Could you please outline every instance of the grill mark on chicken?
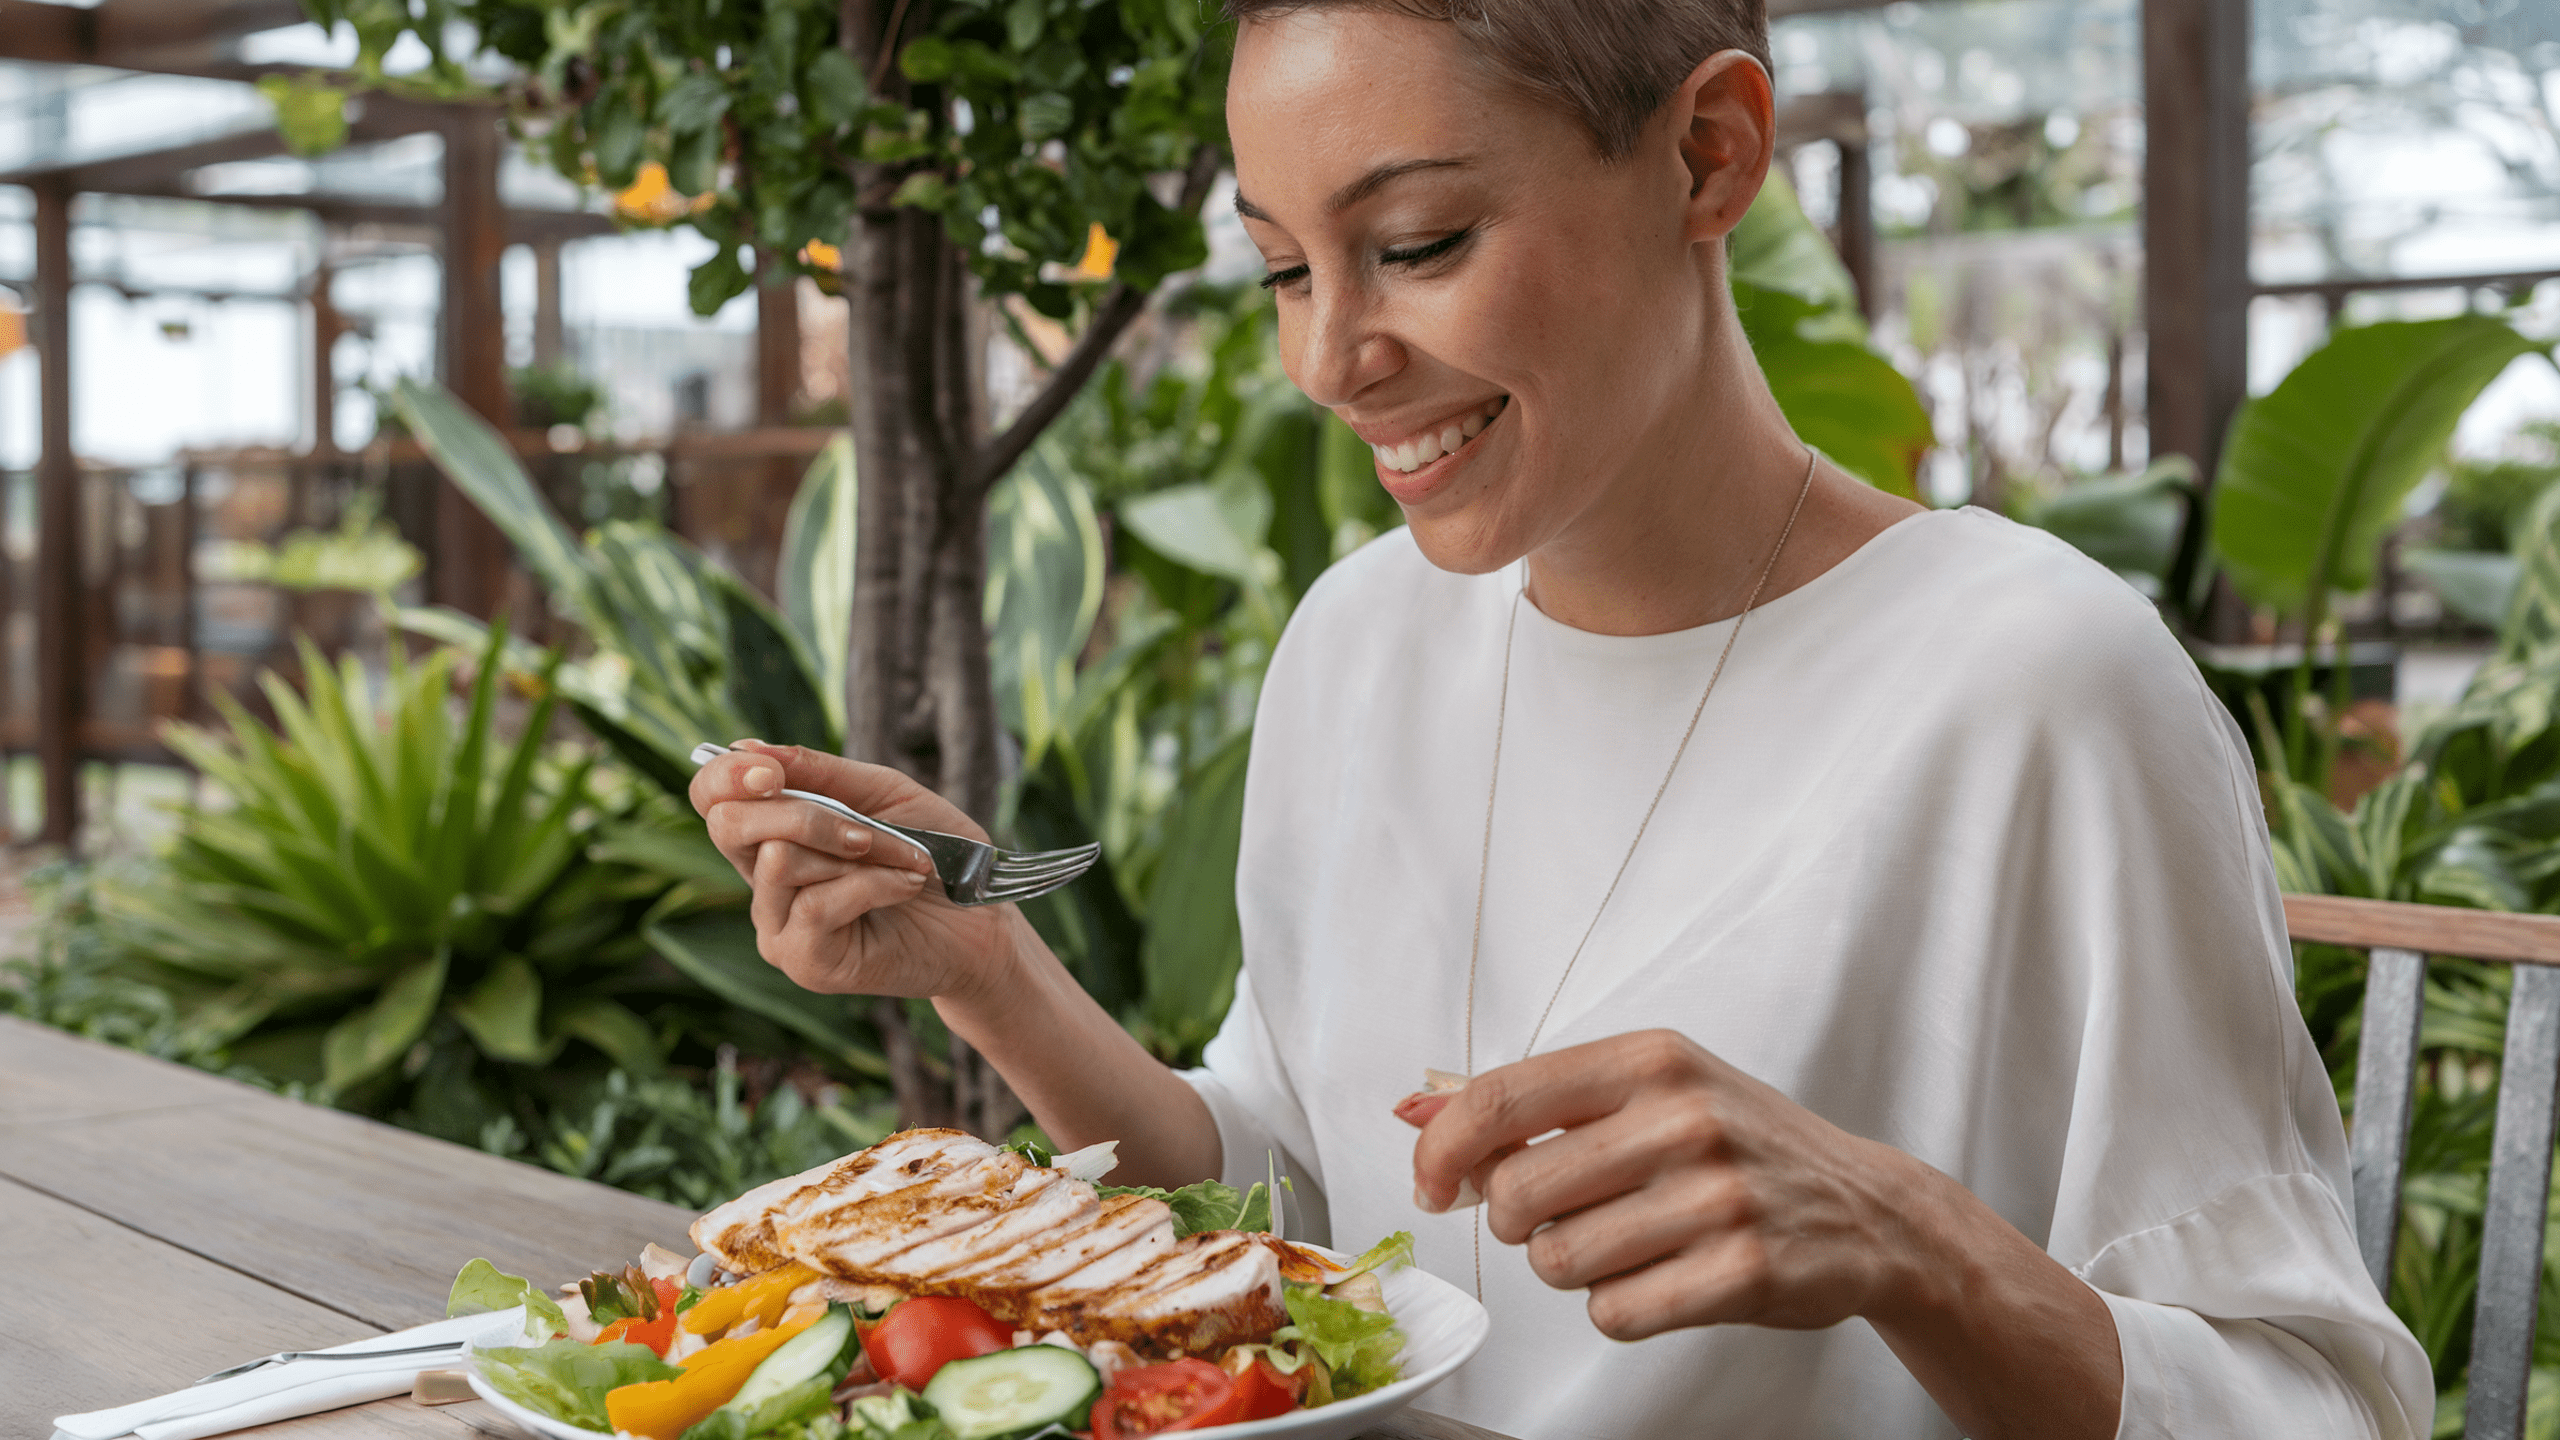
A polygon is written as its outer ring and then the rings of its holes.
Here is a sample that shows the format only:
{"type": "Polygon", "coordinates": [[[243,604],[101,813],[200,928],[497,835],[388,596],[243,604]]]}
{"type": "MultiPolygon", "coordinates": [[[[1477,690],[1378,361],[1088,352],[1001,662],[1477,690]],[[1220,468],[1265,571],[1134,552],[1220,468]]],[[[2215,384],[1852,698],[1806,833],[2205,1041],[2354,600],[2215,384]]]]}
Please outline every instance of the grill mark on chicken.
{"type": "Polygon", "coordinates": [[[694,1228],[696,1243],[728,1260],[773,1257],[756,1270],[798,1259],[848,1287],[890,1287],[909,1295],[953,1295],[971,1299],[1008,1324],[1037,1332],[1061,1329],[1082,1345],[1109,1339],[1154,1357],[1200,1352],[1263,1339],[1287,1321],[1282,1282],[1284,1249],[1257,1235],[1226,1231],[1176,1238],[1171,1210],[1160,1200],[1132,1195],[1101,1198],[1090,1185],[954,1130],[907,1131],[830,1167],[753,1191],[707,1215],[694,1228]]]}

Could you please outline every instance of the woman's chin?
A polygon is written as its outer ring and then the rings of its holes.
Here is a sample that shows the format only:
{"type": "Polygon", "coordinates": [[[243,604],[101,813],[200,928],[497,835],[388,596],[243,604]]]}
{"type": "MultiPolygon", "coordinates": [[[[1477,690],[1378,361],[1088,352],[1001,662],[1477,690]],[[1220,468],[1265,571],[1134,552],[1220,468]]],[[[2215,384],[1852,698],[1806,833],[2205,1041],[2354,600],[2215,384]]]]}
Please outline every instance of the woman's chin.
{"type": "Polygon", "coordinates": [[[1406,511],[1408,526],[1420,551],[1436,568],[1453,573],[1472,575],[1490,573],[1518,560],[1525,551],[1500,528],[1468,509],[1437,514],[1406,511]]]}

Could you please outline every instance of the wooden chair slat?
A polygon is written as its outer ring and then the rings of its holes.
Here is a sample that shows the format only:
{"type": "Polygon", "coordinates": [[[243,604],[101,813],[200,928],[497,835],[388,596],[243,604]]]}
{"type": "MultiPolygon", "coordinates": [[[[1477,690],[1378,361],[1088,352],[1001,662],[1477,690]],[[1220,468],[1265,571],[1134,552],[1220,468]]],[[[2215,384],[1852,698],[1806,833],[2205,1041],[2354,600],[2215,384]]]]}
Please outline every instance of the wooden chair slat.
{"type": "Polygon", "coordinates": [[[2442,906],[2330,896],[2286,894],[2282,900],[2291,939],[2361,948],[2383,946],[2479,960],[2560,965],[2560,916],[2503,913],[2442,906]]]}
{"type": "Polygon", "coordinates": [[[2524,1425],[2553,1155],[2555,1090],[2560,1088],[2560,970],[2531,964],[2517,969],[2507,1028],[2485,1211],[2465,1429],[2467,1440],[2521,1440],[2524,1425]]]}
{"type": "Polygon", "coordinates": [[[2423,953],[2379,946],[2370,953],[2358,1057],[2351,1145],[2352,1182],[2358,1247],[2377,1288],[2388,1294],[2394,1245],[2397,1237],[2401,1187],[2412,1116],[2426,963],[2423,953]]]}

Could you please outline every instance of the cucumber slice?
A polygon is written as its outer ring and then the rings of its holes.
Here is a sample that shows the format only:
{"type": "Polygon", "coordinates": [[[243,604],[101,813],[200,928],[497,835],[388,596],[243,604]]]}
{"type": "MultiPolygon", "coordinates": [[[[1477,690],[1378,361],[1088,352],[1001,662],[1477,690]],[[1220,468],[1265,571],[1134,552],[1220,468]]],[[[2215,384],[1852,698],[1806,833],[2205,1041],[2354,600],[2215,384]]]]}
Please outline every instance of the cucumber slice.
{"type": "Polygon", "coordinates": [[[828,1313],[779,1346],[761,1362],[723,1409],[750,1411],[764,1401],[820,1375],[836,1362],[853,1336],[854,1326],[849,1310],[840,1304],[829,1307],[828,1313]]]}
{"type": "Polygon", "coordinates": [[[922,1395],[959,1440],[990,1440],[1026,1434],[1054,1423],[1072,1430],[1084,1428],[1088,1413],[1102,1387],[1098,1373],[1082,1354],[1056,1345],[1028,1345],[944,1364],[927,1385],[922,1395]]]}

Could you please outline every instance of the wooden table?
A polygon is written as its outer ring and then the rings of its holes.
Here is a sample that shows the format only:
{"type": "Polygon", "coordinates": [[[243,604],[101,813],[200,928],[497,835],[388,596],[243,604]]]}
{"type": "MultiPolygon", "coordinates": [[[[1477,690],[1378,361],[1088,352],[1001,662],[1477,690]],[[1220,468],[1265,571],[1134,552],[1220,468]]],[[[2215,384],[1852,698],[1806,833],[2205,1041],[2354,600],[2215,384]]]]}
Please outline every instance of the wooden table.
{"type": "MultiPolygon", "coordinates": [[[[474,1256],[509,1272],[555,1282],[633,1256],[650,1240],[687,1254],[691,1211],[471,1150],[7,1017],[0,1017],[0,1231],[12,1254],[6,1302],[0,1304],[0,1437],[47,1436],[52,1416],[104,1408],[171,1390],[223,1365],[278,1350],[321,1347],[439,1319],[454,1272],[474,1256]]],[[[398,1398],[236,1433],[307,1440],[519,1435],[513,1425],[480,1401],[428,1409],[398,1398]]],[[[1418,1413],[1375,1433],[1379,1440],[1503,1440],[1488,1432],[1418,1413]]]]}

